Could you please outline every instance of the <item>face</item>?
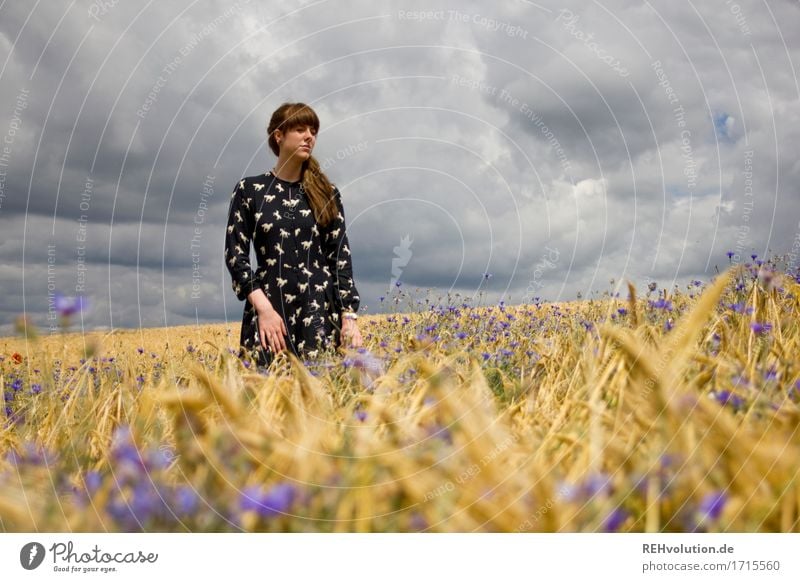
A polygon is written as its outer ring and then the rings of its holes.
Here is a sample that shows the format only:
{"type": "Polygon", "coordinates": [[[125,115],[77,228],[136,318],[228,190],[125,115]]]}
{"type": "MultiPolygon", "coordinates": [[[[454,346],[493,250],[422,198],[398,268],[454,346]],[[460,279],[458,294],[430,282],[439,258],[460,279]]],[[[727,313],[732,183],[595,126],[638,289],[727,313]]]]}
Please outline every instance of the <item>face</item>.
{"type": "Polygon", "coordinates": [[[308,159],[312,153],[316,140],[316,130],[310,126],[297,126],[285,132],[276,129],[276,139],[279,143],[279,147],[282,155],[287,154],[291,157],[297,157],[303,160],[308,159]]]}

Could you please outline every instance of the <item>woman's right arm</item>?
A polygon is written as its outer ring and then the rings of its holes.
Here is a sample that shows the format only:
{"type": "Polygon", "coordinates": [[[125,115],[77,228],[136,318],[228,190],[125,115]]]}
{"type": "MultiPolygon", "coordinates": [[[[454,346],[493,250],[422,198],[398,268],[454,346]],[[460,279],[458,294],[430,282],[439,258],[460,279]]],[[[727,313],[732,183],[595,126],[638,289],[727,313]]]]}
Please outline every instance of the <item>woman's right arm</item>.
{"type": "Polygon", "coordinates": [[[233,290],[240,301],[247,299],[258,287],[255,282],[253,270],[250,264],[250,254],[251,238],[254,226],[254,220],[250,206],[253,199],[245,180],[241,180],[233,190],[229,207],[228,220],[225,236],[225,257],[226,265],[231,276],[233,290]]]}
{"type": "Polygon", "coordinates": [[[286,348],[284,336],[288,334],[283,320],[273,307],[260,285],[255,281],[254,273],[250,263],[250,255],[251,237],[255,227],[255,222],[252,210],[254,197],[249,185],[243,180],[238,182],[232,193],[225,239],[225,258],[227,267],[231,275],[233,289],[238,299],[249,301],[255,309],[258,316],[259,338],[263,348],[269,347],[276,353],[286,348]]]}

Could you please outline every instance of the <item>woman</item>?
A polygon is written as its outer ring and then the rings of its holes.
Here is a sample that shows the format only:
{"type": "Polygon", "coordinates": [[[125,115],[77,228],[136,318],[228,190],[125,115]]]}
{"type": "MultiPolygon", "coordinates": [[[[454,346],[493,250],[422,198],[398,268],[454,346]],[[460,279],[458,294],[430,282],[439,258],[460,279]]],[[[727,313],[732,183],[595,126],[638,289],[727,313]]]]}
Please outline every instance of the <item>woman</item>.
{"type": "Polygon", "coordinates": [[[268,145],[278,159],[274,168],[266,173],[241,179],[233,190],[225,241],[225,259],[237,297],[245,302],[240,339],[242,355],[253,355],[260,365],[268,366],[276,354],[287,349],[299,357],[316,356],[321,349],[342,346],[342,337],[354,347],[360,347],[363,341],[356,321],[360,299],[353,280],[352,264],[340,191],[327,178],[312,154],[320,122],[315,112],[304,103],[284,103],[273,113],[268,126],[268,145]],[[258,268],[253,272],[250,262],[251,241],[255,249],[258,268]]]}

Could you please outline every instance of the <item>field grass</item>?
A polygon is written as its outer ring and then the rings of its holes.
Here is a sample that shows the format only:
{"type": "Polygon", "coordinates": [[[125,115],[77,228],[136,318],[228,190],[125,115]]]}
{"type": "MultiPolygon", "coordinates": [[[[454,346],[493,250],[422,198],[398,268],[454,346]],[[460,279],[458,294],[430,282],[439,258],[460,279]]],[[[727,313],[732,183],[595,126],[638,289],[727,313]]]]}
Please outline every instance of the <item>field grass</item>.
{"type": "Polygon", "coordinates": [[[800,531],[800,373],[797,281],[770,263],[734,267],[707,283],[697,282],[686,289],[637,291],[566,304],[472,306],[455,298],[421,301],[422,312],[360,318],[366,349],[304,362],[282,356],[265,372],[237,358],[238,324],[0,339],[0,369],[7,409],[0,428],[0,531],[290,531],[295,532],[494,531],[800,531]]]}

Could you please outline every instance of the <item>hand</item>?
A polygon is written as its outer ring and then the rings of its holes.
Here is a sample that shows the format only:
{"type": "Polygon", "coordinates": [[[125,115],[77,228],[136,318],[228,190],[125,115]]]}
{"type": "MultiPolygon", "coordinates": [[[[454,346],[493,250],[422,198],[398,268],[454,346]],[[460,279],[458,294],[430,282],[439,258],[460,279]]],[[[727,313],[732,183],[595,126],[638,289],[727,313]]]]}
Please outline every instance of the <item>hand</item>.
{"type": "Polygon", "coordinates": [[[351,347],[356,348],[362,347],[363,341],[356,320],[350,319],[344,319],[342,325],[342,336],[343,342],[346,347],[348,342],[350,343],[351,347]]]}
{"type": "Polygon", "coordinates": [[[286,349],[285,338],[288,334],[285,323],[281,317],[273,307],[264,293],[260,288],[252,292],[248,298],[255,308],[257,315],[257,322],[260,342],[263,349],[269,348],[274,354],[286,349]]]}

